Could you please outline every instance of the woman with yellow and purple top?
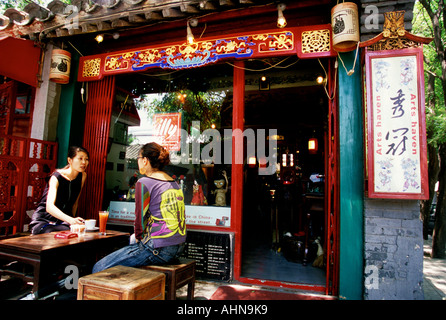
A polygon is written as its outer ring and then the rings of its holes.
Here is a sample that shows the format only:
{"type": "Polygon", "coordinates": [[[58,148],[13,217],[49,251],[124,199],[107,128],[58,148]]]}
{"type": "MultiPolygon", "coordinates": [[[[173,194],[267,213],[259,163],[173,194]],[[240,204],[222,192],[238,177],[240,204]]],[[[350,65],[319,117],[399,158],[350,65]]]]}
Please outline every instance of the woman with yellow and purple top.
{"type": "Polygon", "coordinates": [[[162,170],[166,165],[170,163],[169,154],[163,147],[155,143],[148,143],[141,148],[138,158],[139,171],[144,176],[138,180],[135,186],[135,219],[134,226],[136,242],[110,254],[97,262],[93,268],[93,273],[118,265],[133,267],[145,265],[156,265],[167,264],[179,256],[183,249],[186,238],[185,210],[183,193],[176,181],[162,170]]]}

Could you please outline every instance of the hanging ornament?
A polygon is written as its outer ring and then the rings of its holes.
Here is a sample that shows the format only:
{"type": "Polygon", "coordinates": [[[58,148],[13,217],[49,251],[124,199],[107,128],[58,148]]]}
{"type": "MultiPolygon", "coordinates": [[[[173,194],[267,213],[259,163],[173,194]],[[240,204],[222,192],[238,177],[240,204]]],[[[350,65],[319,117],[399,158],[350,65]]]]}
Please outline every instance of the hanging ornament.
{"type": "Polygon", "coordinates": [[[331,16],[333,35],[333,47],[336,51],[341,52],[346,52],[354,50],[360,40],[359,28],[358,13],[358,9],[356,4],[352,2],[342,2],[333,7],[331,11],[331,16]]]}
{"type": "Polygon", "coordinates": [[[54,82],[62,84],[67,84],[69,81],[70,75],[71,57],[71,53],[65,50],[59,49],[54,49],[52,53],[50,70],[49,79],[54,82]]]}

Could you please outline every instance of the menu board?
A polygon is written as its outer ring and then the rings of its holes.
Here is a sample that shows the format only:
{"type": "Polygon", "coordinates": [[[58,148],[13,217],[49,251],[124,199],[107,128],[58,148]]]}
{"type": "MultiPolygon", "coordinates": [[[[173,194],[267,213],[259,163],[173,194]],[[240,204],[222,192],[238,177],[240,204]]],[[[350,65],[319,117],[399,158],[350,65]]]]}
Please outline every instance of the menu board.
{"type": "Polygon", "coordinates": [[[196,260],[196,276],[202,279],[207,279],[228,281],[232,279],[232,263],[233,241],[234,236],[233,233],[205,232],[194,231],[188,230],[186,244],[183,257],[196,260]]]}

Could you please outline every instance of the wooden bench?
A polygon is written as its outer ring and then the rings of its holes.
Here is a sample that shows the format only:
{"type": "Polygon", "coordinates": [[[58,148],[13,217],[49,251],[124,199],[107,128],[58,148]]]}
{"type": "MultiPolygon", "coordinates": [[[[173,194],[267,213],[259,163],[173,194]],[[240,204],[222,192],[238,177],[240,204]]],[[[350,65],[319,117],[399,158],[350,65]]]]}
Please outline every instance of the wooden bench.
{"type": "Polygon", "coordinates": [[[165,295],[165,274],[143,269],[120,266],[116,266],[97,273],[91,274],[80,278],[78,282],[78,291],[77,300],[163,300],[165,295]]]}
{"type": "Polygon", "coordinates": [[[176,290],[182,287],[187,284],[188,288],[187,299],[192,300],[194,299],[195,277],[195,271],[196,261],[189,259],[182,259],[184,258],[178,260],[178,262],[167,265],[152,265],[140,267],[145,270],[155,271],[164,273],[166,277],[166,284],[165,293],[166,300],[176,300],[176,290]]]}

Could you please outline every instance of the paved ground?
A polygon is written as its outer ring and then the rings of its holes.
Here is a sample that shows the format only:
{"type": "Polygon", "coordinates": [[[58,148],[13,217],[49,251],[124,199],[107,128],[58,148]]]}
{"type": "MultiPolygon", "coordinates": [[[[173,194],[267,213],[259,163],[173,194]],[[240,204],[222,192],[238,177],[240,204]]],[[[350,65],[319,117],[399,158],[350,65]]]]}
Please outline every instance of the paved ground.
{"type": "MultiPolygon", "coordinates": [[[[446,300],[446,259],[433,259],[430,257],[432,240],[429,236],[429,240],[424,241],[424,279],[423,284],[425,300],[446,300]]],[[[198,300],[208,300],[220,285],[228,285],[228,283],[222,282],[205,281],[197,280],[195,288],[195,298],[198,300]]],[[[187,295],[187,285],[177,292],[177,299],[185,299],[187,295]]],[[[11,290],[13,288],[7,288],[3,286],[6,282],[1,282],[0,289],[1,293],[11,290]]],[[[11,297],[4,297],[0,294],[0,299],[15,299],[11,297]]],[[[24,293],[17,292],[18,296],[16,298],[23,296],[24,293]]],[[[238,283],[231,283],[231,285],[242,285],[238,283]]],[[[270,290],[278,290],[273,288],[270,290]]]]}
{"type": "Polygon", "coordinates": [[[424,279],[423,284],[425,300],[446,300],[446,259],[432,259],[430,255],[432,248],[431,246],[432,242],[431,236],[429,239],[424,241],[424,264],[423,269],[424,279]]]}
{"type": "MultiPolygon", "coordinates": [[[[446,259],[434,259],[430,258],[432,239],[430,236],[428,240],[424,241],[424,263],[423,270],[424,276],[423,287],[425,300],[446,300],[446,259]]],[[[197,281],[195,289],[195,299],[200,300],[209,299],[220,285],[229,285],[225,283],[201,281],[197,281]]],[[[187,293],[185,288],[177,293],[179,299],[184,299],[187,293]]]]}

